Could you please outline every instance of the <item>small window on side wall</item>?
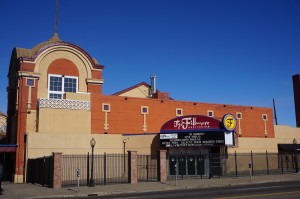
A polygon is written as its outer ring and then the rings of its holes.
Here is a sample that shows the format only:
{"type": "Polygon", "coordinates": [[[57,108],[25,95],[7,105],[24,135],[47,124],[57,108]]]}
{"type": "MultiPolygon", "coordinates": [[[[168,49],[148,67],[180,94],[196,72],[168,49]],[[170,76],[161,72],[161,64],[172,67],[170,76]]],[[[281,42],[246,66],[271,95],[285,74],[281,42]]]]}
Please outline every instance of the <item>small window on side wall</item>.
{"type": "Polygon", "coordinates": [[[267,115],[268,114],[262,114],[262,118],[265,122],[266,121],[268,120],[267,115]]]}
{"type": "Polygon", "coordinates": [[[242,113],[241,112],[237,112],[236,115],[237,120],[238,119],[242,119],[242,113]]]}
{"type": "Polygon", "coordinates": [[[149,110],[148,111],[148,106],[141,106],[141,114],[148,114],[149,110]]]}
{"type": "Polygon", "coordinates": [[[212,110],[208,110],[207,113],[208,117],[214,117],[214,114],[212,110]]]}
{"type": "Polygon", "coordinates": [[[105,112],[110,112],[110,104],[104,103],[102,105],[102,111],[105,112]]]}
{"type": "Polygon", "coordinates": [[[27,78],[26,81],[26,86],[31,87],[35,87],[35,80],[32,78],[27,78]]]}
{"type": "Polygon", "coordinates": [[[176,116],[179,116],[177,117],[182,116],[183,116],[183,109],[181,108],[176,108],[176,116]]]}

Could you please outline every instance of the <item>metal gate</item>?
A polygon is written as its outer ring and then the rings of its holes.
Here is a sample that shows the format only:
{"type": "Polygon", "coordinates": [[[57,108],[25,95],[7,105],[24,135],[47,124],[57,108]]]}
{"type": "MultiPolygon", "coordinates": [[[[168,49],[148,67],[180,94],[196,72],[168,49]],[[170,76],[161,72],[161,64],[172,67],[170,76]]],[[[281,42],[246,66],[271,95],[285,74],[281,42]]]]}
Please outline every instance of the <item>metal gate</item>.
{"type": "Polygon", "coordinates": [[[157,156],[145,155],[138,155],[137,157],[138,179],[139,182],[145,182],[154,181],[158,181],[158,160],[157,156]]]}

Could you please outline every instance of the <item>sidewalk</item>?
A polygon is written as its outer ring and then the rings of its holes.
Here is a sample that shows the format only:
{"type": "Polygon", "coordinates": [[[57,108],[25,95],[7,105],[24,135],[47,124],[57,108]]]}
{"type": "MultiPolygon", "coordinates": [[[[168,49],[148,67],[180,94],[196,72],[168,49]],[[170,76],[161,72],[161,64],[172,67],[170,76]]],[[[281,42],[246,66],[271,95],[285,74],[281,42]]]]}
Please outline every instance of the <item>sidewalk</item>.
{"type": "Polygon", "coordinates": [[[3,195],[0,196],[0,199],[19,199],[59,197],[74,197],[94,195],[108,195],[120,193],[139,192],[147,192],[180,189],[187,189],[198,188],[213,187],[230,186],[255,183],[277,182],[284,181],[300,181],[300,173],[290,173],[292,174],[265,175],[257,176],[253,176],[251,182],[249,176],[240,177],[236,178],[230,177],[219,178],[209,179],[197,179],[181,180],[177,180],[177,184],[174,179],[173,181],[169,181],[165,184],[158,182],[142,182],[135,184],[125,184],[103,185],[93,187],[89,187],[83,186],[78,188],[76,187],[56,189],[46,188],[38,185],[26,184],[14,184],[10,182],[3,182],[2,186],[4,190],[3,195]]]}

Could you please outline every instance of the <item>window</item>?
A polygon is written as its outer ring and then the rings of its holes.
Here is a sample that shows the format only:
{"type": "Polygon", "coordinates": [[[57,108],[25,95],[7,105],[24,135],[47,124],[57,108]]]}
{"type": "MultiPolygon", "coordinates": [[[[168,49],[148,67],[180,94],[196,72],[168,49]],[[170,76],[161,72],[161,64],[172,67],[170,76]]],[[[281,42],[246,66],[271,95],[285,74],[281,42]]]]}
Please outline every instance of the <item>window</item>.
{"type": "Polygon", "coordinates": [[[267,114],[262,114],[262,119],[265,121],[267,121],[267,114]]]}
{"type": "Polygon", "coordinates": [[[141,106],[141,114],[148,114],[148,106],[141,106]]]}
{"type": "Polygon", "coordinates": [[[213,116],[213,111],[209,110],[207,111],[208,117],[213,117],[214,115],[213,116]]]}
{"type": "Polygon", "coordinates": [[[183,109],[181,108],[176,108],[176,116],[182,116],[183,114],[183,109]]]}
{"type": "Polygon", "coordinates": [[[56,99],[62,99],[65,92],[71,92],[76,93],[78,85],[77,86],[78,78],[76,77],[67,76],[57,75],[49,75],[48,92],[49,90],[49,98],[56,99]]]}
{"type": "Polygon", "coordinates": [[[35,85],[35,80],[31,78],[27,78],[26,81],[26,86],[30,87],[34,87],[35,85]]]}
{"type": "Polygon", "coordinates": [[[104,103],[102,105],[102,111],[105,112],[110,112],[110,104],[104,103]]]}

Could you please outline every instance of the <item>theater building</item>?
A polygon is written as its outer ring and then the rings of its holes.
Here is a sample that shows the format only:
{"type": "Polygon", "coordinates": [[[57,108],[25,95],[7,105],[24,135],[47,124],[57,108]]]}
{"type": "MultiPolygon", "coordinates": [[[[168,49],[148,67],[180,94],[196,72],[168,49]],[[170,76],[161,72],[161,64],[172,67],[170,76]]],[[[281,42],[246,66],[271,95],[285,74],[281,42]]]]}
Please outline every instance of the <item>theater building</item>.
{"type": "MultiPolygon", "coordinates": [[[[74,44],[62,41],[56,34],[47,41],[39,44],[31,49],[19,48],[14,48],[11,57],[8,76],[9,80],[7,89],[8,93],[7,144],[16,144],[16,152],[11,154],[8,161],[11,166],[11,172],[13,182],[24,182],[28,158],[40,157],[49,155],[53,152],[61,152],[65,154],[82,154],[90,151],[90,141],[93,137],[97,142],[94,153],[122,153],[126,150],[133,150],[143,154],[152,154],[164,148],[170,156],[184,153],[192,156],[213,153],[253,152],[278,152],[278,143],[289,143],[291,137],[300,138],[296,129],[285,127],[274,127],[272,108],[248,106],[181,101],[171,98],[167,92],[162,92],[156,89],[155,76],[151,76],[151,85],[143,82],[111,95],[102,95],[102,87],[104,83],[102,76],[104,68],[96,59],[91,57],[85,50],[74,44]],[[288,130],[289,134],[282,134],[288,130]]],[[[203,161],[204,166],[210,163],[203,161]]],[[[105,82],[109,84],[113,82],[105,82]]]]}

